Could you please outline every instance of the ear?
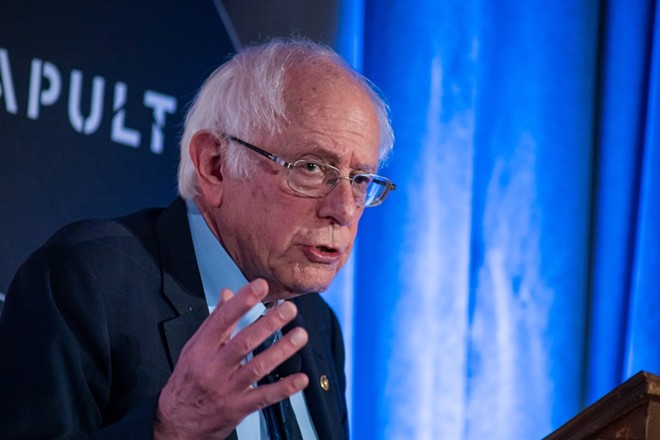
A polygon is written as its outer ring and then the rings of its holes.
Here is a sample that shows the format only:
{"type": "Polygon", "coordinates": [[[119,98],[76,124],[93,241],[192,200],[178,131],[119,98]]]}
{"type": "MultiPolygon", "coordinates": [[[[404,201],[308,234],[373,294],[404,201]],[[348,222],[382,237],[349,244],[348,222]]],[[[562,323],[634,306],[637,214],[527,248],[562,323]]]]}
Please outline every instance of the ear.
{"type": "Polygon", "coordinates": [[[223,183],[222,154],[224,139],[218,137],[206,131],[201,131],[194,134],[190,142],[189,153],[196,170],[197,180],[200,193],[199,197],[204,198],[204,203],[210,206],[215,207],[219,206],[222,200],[223,183]]]}

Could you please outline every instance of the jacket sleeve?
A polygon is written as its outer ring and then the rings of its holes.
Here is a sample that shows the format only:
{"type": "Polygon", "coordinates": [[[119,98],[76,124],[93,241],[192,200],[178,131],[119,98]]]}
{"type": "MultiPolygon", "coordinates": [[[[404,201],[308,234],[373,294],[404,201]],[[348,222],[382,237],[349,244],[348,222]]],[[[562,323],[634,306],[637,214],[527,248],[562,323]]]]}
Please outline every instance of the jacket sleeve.
{"type": "Polygon", "coordinates": [[[39,250],[20,268],[8,290],[0,321],[0,436],[4,438],[89,438],[151,438],[156,397],[137,406],[106,428],[101,428],[109,422],[105,407],[111,399],[112,363],[112,345],[104,300],[98,272],[90,266],[88,252],[74,246],[50,245],[39,250]]]}

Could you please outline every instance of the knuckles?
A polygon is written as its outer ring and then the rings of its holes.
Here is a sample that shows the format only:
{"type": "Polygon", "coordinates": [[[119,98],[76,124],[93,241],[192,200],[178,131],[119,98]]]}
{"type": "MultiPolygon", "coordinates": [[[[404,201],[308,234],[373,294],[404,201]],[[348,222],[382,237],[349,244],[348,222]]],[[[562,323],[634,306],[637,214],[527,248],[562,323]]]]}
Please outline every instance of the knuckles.
{"type": "Polygon", "coordinates": [[[270,373],[271,370],[266,366],[263,360],[263,357],[256,357],[249,361],[244,366],[249,376],[252,380],[254,382],[259,380],[265,376],[270,373]]]}

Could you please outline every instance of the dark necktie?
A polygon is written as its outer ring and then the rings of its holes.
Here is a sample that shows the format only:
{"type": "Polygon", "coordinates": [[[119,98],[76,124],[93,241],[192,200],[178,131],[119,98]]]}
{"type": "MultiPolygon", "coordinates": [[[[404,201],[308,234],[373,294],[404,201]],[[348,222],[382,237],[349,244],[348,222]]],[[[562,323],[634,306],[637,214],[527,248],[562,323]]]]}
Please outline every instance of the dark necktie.
{"type": "MultiPolygon", "coordinates": [[[[262,411],[266,421],[269,434],[271,440],[302,440],[302,436],[295,417],[289,398],[286,398],[281,401],[263,409],[262,411]]],[[[274,371],[259,381],[259,385],[275,383],[280,378],[300,370],[300,360],[297,353],[274,371]]],[[[258,347],[253,351],[255,356],[273,345],[277,339],[277,333],[275,333],[268,338],[258,347]]]]}

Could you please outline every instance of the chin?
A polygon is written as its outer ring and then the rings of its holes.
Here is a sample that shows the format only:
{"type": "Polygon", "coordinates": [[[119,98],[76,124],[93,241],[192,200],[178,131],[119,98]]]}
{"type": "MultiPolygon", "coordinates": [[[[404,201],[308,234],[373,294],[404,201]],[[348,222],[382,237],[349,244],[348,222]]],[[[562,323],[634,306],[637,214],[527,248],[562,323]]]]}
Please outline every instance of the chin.
{"type": "Polygon", "coordinates": [[[322,270],[315,268],[306,268],[302,271],[297,271],[292,274],[278,278],[282,299],[288,299],[309,293],[319,293],[328,289],[336,275],[336,271],[322,270]]]}

